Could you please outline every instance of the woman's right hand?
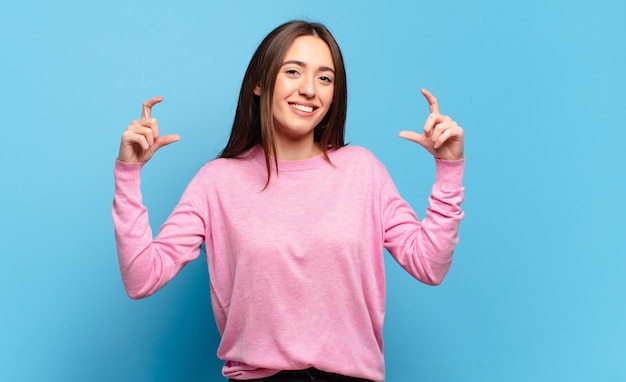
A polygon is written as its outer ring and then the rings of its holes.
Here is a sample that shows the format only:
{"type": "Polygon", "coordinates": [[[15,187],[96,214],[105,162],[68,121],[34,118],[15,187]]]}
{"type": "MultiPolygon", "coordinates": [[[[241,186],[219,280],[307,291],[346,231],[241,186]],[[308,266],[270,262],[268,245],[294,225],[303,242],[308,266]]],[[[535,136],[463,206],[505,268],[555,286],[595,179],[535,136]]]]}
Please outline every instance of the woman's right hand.
{"type": "Polygon", "coordinates": [[[144,163],[148,161],[156,151],[162,147],[177,141],[181,138],[177,135],[173,134],[162,136],[159,135],[158,121],[151,117],[151,110],[154,105],[162,101],[164,97],[158,96],[150,99],[144,102],[143,106],[141,119],[133,121],[128,127],[122,136],[119,153],[118,160],[128,163],[144,163]]]}

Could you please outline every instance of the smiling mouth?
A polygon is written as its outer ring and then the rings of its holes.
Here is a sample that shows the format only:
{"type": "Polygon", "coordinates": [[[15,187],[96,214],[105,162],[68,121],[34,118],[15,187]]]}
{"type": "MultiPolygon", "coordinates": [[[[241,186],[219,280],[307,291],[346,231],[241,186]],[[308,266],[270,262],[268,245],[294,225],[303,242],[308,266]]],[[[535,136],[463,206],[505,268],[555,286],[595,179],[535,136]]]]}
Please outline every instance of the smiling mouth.
{"type": "Polygon", "coordinates": [[[289,106],[294,109],[300,111],[309,113],[313,112],[315,108],[311,106],[307,106],[299,104],[289,103],[289,106]]]}

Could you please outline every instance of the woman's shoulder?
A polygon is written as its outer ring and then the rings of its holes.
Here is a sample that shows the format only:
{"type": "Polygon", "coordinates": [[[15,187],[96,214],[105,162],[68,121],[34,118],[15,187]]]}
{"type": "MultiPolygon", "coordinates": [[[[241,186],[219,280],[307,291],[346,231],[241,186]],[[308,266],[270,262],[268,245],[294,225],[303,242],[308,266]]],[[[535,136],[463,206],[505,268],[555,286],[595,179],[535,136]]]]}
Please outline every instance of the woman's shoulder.
{"type": "Polygon", "coordinates": [[[255,146],[232,158],[227,158],[219,157],[208,161],[202,166],[201,171],[205,171],[209,172],[213,171],[240,170],[245,167],[254,166],[258,164],[261,160],[262,153],[260,147],[255,146]]]}
{"type": "Polygon", "coordinates": [[[358,163],[373,165],[378,166],[381,164],[377,157],[368,149],[364,147],[360,146],[347,145],[340,148],[329,151],[329,156],[332,162],[336,161],[358,163]]]}
{"type": "Polygon", "coordinates": [[[234,158],[217,158],[209,160],[202,165],[197,172],[196,176],[199,180],[208,181],[212,184],[218,184],[222,182],[231,183],[236,181],[240,178],[244,178],[255,177],[260,173],[265,175],[264,164],[258,157],[257,153],[251,149],[234,158]]]}

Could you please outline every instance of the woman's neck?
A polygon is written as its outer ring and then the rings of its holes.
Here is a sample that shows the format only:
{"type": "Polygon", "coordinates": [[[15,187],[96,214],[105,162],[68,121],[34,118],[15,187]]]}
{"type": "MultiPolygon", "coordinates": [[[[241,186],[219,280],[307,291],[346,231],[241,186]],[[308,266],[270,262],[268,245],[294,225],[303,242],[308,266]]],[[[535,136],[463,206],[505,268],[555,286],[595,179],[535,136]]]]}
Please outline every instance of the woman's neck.
{"type": "Polygon", "coordinates": [[[291,140],[277,139],[276,146],[276,158],[279,160],[302,160],[311,158],[317,156],[323,152],[320,145],[312,140],[299,140],[295,141],[291,140]]]}

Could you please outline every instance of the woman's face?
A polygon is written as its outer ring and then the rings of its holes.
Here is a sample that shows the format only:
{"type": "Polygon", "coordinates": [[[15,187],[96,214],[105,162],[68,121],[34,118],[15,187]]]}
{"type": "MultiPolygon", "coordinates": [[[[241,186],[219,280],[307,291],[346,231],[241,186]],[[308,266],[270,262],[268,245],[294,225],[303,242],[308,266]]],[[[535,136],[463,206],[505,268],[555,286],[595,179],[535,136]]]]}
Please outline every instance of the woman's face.
{"type": "Polygon", "coordinates": [[[272,102],[272,112],[276,137],[280,140],[313,140],[314,129],[324,118],[332,104],[334,91],[334,68],[332,55],[328,46],[323,40],[317,37],[308,35],[296,38],[287,51],[277,75],[272,102]]]}

